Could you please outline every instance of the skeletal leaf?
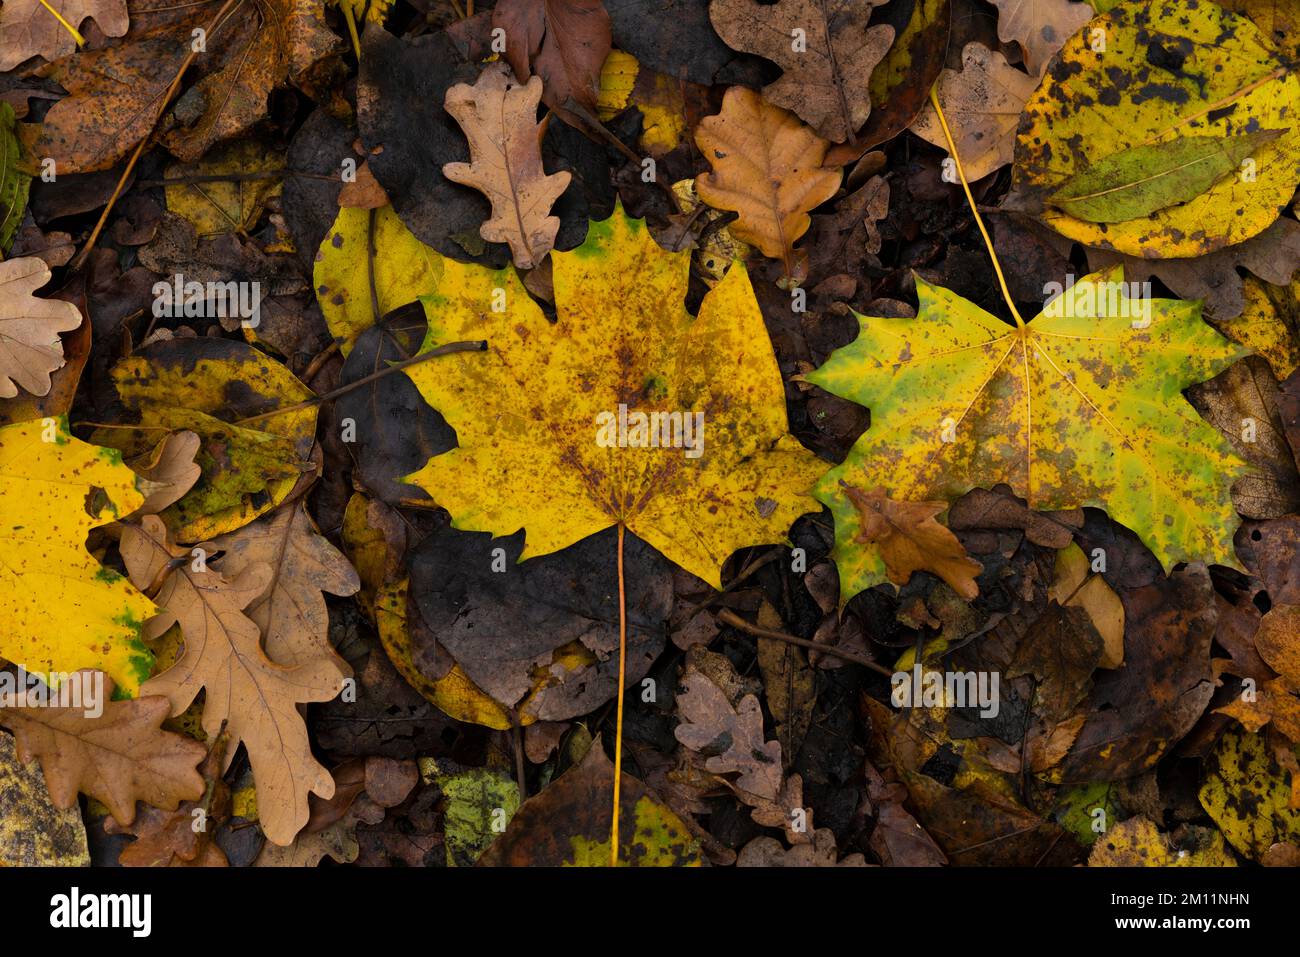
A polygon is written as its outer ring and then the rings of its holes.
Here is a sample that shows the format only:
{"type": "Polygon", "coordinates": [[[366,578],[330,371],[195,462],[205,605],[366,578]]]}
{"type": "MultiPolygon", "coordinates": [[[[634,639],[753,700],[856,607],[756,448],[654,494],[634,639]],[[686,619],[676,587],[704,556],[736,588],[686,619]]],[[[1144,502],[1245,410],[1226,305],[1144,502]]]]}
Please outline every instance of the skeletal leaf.
{"type": "Polygon", "coordinates": [[[170,811],[181,801],[200,797],[205,787],[197,768],[207,750],[201,743],[183,735],[163,730],[160,726],[171,710],[167,698],[152,696],[123,701],[110,700],[113,688],[111,679],[104,678],[101,714],[91,717],[85,706],[71,707],[36,706],[24,707],[0,706],[0,723],[14,733],[21,761],[39,759],[53,803],[60,808],[75,807],[78,791],[103,802],[120,824],[130,825],[135,817],[137,800],[170,811]]]}
{"type": "Polygon", "coordinates": [[[752,0],[711,0],[709,17],[719,36],[734,49],[758,54],[776,62],[784,71],[781,78],[763,88],[765,99],[797,114],[825,138],[838,143],[850,138],[867,120],[871,110],[870,83],[872,72],[894,40],[894,28],[886,25],[867,27],[876,0],[781,0],[771,5],[752,0]]]}
{"type": "Polygon", "coordinates": [[[696,143],[713,168],[696,179],[696,192],[705,203],[718,209],[736,211],[740,218],[729,226],[730,233],[738,240],[758,247],[769,258],[784,260],[787,275],[799,279],[806,268],[793,245],[810,227],[809,211],[834,196],[841,182],[841,171],[822,166],[829,144],[787,111],[769,103],[752,90],[732,86],[725,95],[721,113],[703,120],[696,132],[696,143]]]}
{"type": "Polygon", "coordinates": [[[1076,218],[1095,223],[1115,223],[1147,216],[1159,210],[1187,202],[1204,192],[1225,175],[1236,170],[1241,161],[1280,135],[1281,130],[1267,130],[1225,138],[1214,136],[1185,136],[1162,144],[1136,146],[1102,158],[1076,173],[1050,196],[1049,202],[1076,218]]]}
{"type": "Polygon", "coordinates": [[[740,546],[782,540],[792,521],[810,507],[806,490],[819,470],[816,458],[788,435],[781,378],[747,274],[739,263],[706,295],[694,319],[684,309],[690,252],[668,253],[659,248],[641,222],[619,209],[607,220],[591,223],[584,246],[552,256],[557,322],[548,322],[511,268],[498,272],[445,260],[437,291],[424,300],[430,321],[429,344],[487,339],[488,351],[456,353],[411,367],[407,375],[454,429],[460,446],[434,458],[406,481],[420,485],[451,514],[454,528],[504,535],[527,530],[521,560],[552,552],[619,523],[671,560],[719,588],[721,564],[740,546]],[[651,446],[650,413],[656,414],[655,444],[651,446]],[[503,315],[491,311],[494,297],[506,307],[503,315]]]}
{"type": "Polygon", "coordinates": [[[1296,121],[1300,76],[1284,67],[1254,24],[1213,4],[1186,0],[1159,0],[1149,4],[1119,3],[1067,42],[1027,105],[1017,137],[1012,194],[1003,205],[1035,212],[1052,228],[1073,240],[1141,258],[1194,257],[1247,240],[1269,227],[1290,200],[1300,174],[1300,125],[1296,121]],[[1285,130],[1273,141],[1258,145],[1238,168],[1185,202],[1117,223],[1095,223],[1043,205],[1077,176],[1111,156],[1139,148],[1176,149],[1178,141],[1207,137],[1229,142],[1249,133],[1285,130]],[[1094,50],[1091,35],[1098,30],[1105,38],[1104,49],[1094,50]]]}
{"type": "MultiPolygon", "coordinates": [[[[1036,79],[1008,64],[1004,56],[972,41],[963,49],[963,69],[959,72],[947,69],[940,74],[936,90],[968,180],[975,181],[1012,162],[1017,124],[1025,104],[1037,85],[1036,79]]],[[[947,139],[932,105],[927,104],[911,127],[912,131],[934,145],[947,149],[947,139]]]]}
{"type": "Polygon", "coordinates": [[[16,397],[19,387],[37,396],[47,395],[51,387],[50,373],[64,365],[63,347],[58,333],[78,328],[83,317],[75,304],[61,300],[41,299],[33,294],[48,282],[52,276],[48,265],[37,257],[13,259],[0,263],[0,398],[16,397]]]}
{"type": "Polygon", "coordinates": [[[540,147],[541,129],[535,115],[542,92],[542,81],[534,76],[523,86],[513,81],[506,66],[488,66],[473,87],[461,83],[448,89],[445,106],[465,132],[470,145],[471,163],[448,163],[442,168],[446,178],[481,191],[492,203],[493,213],[479,230],[486,241],[508,243],[517,267],[528,270],[539,264],[553,246],[560,223],[559,217],[549,215],[552,206],[569,185],[571,176],[567,171],[548,175],[544,172],[540,147]]]}
{"type": "Polygon", "coordinates": [[[842,601],[888,577],[879,547],[858,545],[862,519],[840,482],[861,488],[881,487],[896,501],[954,500],[971,489],[1005,482],[1036,511],[1097,506],[1137,533],[1167,569],[1179,561],[1198,560],[1236,565],[1231,540],[1238,521],[1228,491],[1244,465],[1217,431],[1199,418],[1180,390],[1218,373],[1243,353],[1200,320],[1198,303],[1128,299],[1117,269],[1076,282],[1022,329],[1013,328],[946,290],[918,281],[920,308],[916,319],[859,317],[859,339],[836,352],[806,380],[871,409],[872,423],[845,460],[822,479],[815,494],[834,511],[842,601]]]}
{"type": "Polygon", "coordinates": [[[141,625],[157,611],[152,603],[121,576],[102,566],[84,548],[88,531],[134,511],[143,501],[135,476],[115,451],[90,445],[70,436],[65,422],[36,420],[0,428],[0,622],[0,656],[35,673],[72,672],[87,668],[105,671],[125,694],[133,696],[151,668],[154,659],[140,639],[141,625]]]}
{"type": "Polygon", "coordinates": [[[211,738],[225,725],[231,739],[224,764],[228,767],[240,742],[247,749],[257,787],[259,819],[269,841],[285,847],[307,821],[309,792],[327,798],[333,794],[333,778],[314,758],[299,704],[330,700],[340,691],[342,675],[333,657],[323,654],[308,662],[288,667],[271,661],[262,650],[257,626],[243,611],[265,592],[273,571],[266,563],[249,564],[232,580],[201,563],[191,551],[170,546],[161,520],[156,516],[144,516],[139,527],[127,526],[122,539],[122,554],[134,582],[147,585],[163,577],[156,601],[166,612],[149,623],[151,636],[161,635],[175,620],[185,636],[182,656],[172,667],[147,681],[144,692],[169,698],[173,716],[185,711],[201,690],[205,692],[202,725],[211,738]],[[169,572],[165,567],[179,559],[169,572]]]}

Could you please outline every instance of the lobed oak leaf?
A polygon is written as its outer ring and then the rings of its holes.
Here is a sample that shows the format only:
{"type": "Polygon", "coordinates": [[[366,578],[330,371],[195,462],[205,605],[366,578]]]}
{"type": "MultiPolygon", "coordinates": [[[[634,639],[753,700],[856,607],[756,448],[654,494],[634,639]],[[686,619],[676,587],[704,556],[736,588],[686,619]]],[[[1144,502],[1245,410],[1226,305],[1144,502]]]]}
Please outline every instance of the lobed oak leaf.
{"type": "MultiPolygon", "coordinates": [[[[76,51],[77,46],[72,34],[40,0],[8,0],[0,10],[0,71],[9,71],[35,55],[54,60],[76,51]]],[[[101,32],[108,37],[118,37],[127,33],[129,20],[126,0],[53,0],[50,4],[73,28],[77,28],[87,19],[93,19],[101,32]]]]}
{"type": "Polygon", "coordinates": [[[26,257],[0,262],[0,398],[10,398],[18,395],[18,386],[39,397],[48,394],[51,387],[50,373],[64,365],[63,347],[58,333],[79,328],[83,317],[76,305],[68,301],[40,299],[33,294],[48,282],[52,276],[48,265],[40,258],[26,257]]]}
{"type": "Polygon", "coordinates": [[[975,599],[979,590],[975,580],[983,566],[971,558],[955,535],[935,520],[935,516],[947,508],[944,502],[897,501],[888,497],[881,486],[867,491],[844,484],[844,493],[858,510],[861,529],[854,541],[860,545],[876,545],[890,581],[900,585],[906,583],[914,571],[927,571],[938,576],[966,600],[975,599]]]}
{"type": "Polygon", "coordinates": [[[1072,0],[991,0],[998,9],[998,38],[1005,43],[1018,43],[1024,52],[1026,67],[1036,76],[1040,76],[1051,58],[1071,36],[1093,17],[1093,8],[1089,3],[1072,0]]]}
{"type": "Polygon", "coordinates": [[[448,89],[444,108],[457,120],[469,141],[471,163],[448,163],[442,168],[446,178],[481,191],[492,203],[492,216],[479,227],[484,240],[509,244],[516,267],[528,270],[538,265],[554,245],[561,221],[549,211],[572,180],[568,171],[548,175],[544,172],[541,151],[542,126],[536,120],[536,110],[544,88],[541,79],[532,76],[523,86],[511,80],[505,65],[487,66],[473,87],[461,83],[448,89]]]}
{"type": "Polygon", "coordinates": [[[340,690],[342,675],[333,657],[324,655],[291,667],[273,662],[261,648],[258,627],[243,611],[264,593],[274,573],[266,563],[249,563],[231,580],[193,559],[190,551],[169,545],[164,524],[157,516],[143,516],[140,526],[126,526],[120,547],[132,579],[143,586],[162,579],[156,600],[166,613],[150,622],[150,633],[160,635],[174,621],[179,623],[184,639],[183,653],[172,667],[145,683],[144,692],[169,698],[173,714],[181,714],[202,690],[205,694],[202,727],[212,737],[225,727],[231,738],[224,765],[228,767],[240,742],[246,746],[258,791],[260,823],[270,842],[286,846],[307,821],[309,792],[331,797],[334,783],[327,770],[313,757],[305,723],[296,705],[332,699],[340,690]]]}
{"type": "Polygon", "coordinates": [[[721,113],[703,120],[696,131],[696,143],[713,168],[696,178],[696,189],[701,200],[714,208],[738,212],[740,218],[729,226],[729,232],[738,240],[758,247],[766,257],[783,260],[787,276],[799,280],[806,274],[806,256],[794,249],[794,244],[810,227],[809,211],[835,196],[843,176],[840,170],[823,166],[829,143],[812,132],[791,113],[769,103],[752,90],[733,86],[725,94],[721,113]]]}
{"type": "Polygon", "coordinates": [[[170,811],[181,801],[200,797],[205,787],[197,768],[207,749],[192,738],[161,729],[161,724],[171,711],[169,702],[158,695],[118,701],[111,700],[113,681],[105,676],[102,687],[101,714],[91,717],[86,706],[69,707],[0,705],[0,722],[15,735],[20,761],[39,759],[52,800],[58,808],[74,807],[78,791],[105,803],[116,820],[126,826],[135,819],[137,800],[170,811]]]}

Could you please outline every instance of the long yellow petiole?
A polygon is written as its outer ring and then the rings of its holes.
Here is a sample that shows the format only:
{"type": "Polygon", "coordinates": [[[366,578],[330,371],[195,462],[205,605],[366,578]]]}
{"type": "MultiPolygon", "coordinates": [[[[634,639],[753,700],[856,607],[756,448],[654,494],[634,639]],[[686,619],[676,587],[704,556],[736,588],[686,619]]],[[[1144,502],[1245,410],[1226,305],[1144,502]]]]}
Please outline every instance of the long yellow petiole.
{"type": "Polygon", "coordinates": [[[358,63],[361,55],[359,38],[354,15],[351,8],[346,1],[340,4],[347,25],[351,40],[358,63]]]}
{"type": "Polygon", "coordinates": [[[40,0],[41,5],[45,7],[73,37],[78,47],[83,46],[86,41],[79,31],[45,0],[40,0]]]}
{"type": "Polygon", "coordinates": [[[988,251],[1005,300],[1018,327],[1024,328],[1025,324],[1016,307],[1010,293],[990,236],[980,215],[967,181],[957,149],[934,87],[932,87],[929,94],[931,103],[938,117],[946,139],[950,156],[953,160],[970,208],[988,251]]]}
{"type": "Polygon", "coordinates": [[[620,522],[618,526],[618,553],[617,560],[619,595],[619,616],[620,632],[616,719],[613,801],[611,834],[610,867],[618,866],[619,842],[622,743],[626,646],[626,612],[624,558],[624,525],[620,522]]]}

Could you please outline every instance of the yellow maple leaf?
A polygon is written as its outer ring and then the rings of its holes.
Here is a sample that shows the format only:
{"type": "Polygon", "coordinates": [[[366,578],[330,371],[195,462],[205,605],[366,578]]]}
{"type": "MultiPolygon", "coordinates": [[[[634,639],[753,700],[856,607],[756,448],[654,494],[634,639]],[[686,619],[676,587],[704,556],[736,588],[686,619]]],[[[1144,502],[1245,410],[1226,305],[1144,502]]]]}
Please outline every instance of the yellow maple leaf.
{"type": "Polygon", "coordinates": [[[460,447],[438,456],[407,480],[423,487],[452,514],[454,528],[504,535],[527,529],[523,559],[556,551],[612,525],[622,525],[687,570],[719,588],[721,564],[741,546],[782,541],[795,518],[816,507],[808,493],[822,466],[788,433],[782,380],[747,273],[739,262],[705,297],[696,318],[685,310],[690,252],[668,253],[656,245],[642,222],[618,210],[608,220],[592,223],[585,244],[570,252],[552,254],[557,321],[550,323],[511,269],[497,271],[445,261],[436,293],[425,298],[430,344],[486,339],[489,349],[414,366],[408,373],[424,396],[455,429],[460,447]],[[494,295],[505,311],[493,312],[494,295]]]}

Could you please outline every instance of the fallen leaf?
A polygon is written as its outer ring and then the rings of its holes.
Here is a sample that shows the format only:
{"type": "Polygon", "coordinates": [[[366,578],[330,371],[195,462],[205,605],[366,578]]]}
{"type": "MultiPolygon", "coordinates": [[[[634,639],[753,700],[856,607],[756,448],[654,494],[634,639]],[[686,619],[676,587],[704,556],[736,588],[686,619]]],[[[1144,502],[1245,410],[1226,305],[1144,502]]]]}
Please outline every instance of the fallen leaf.
{"type": "MultiPolygon", "coordinates": [[[[53,61],[76,51],[77,44],[68,28],[39,0],[9,0],[0,11],[0,71],[10,71],[35,55],[53,61]]],[[[87,18],[93,18],[100,31],[107,37],[120,37],[127,33],[129,22],[127,0],[55,0],[51,5],[71,27],[78,29],[87,18]]]]}
{"type": "Polygon", "coordinates": [[[1134,529],[1167,569],[1179,561],[1234,562],[1230,539],[1238,521],[1227,490],[1242,464],[1219,433],[1199,418],[1179,393],[1182,388],[1215,375],[1242,354],[1199,319],[1197,304],[1169,300],[1127,300],[1117,270],[1078,281],[1023,328],[1014,328],[946,290],[917,281],[921,304],[917,319],[859,318],[860,337],[804,379],[872,409],[872,424],[841,465],[826,473],[816,495],[832,508],[837,528],[833,556],[840,568],[842,601],[888,578],[879,548],[858,544],[862,519],[840,483],[867,488],[881,486],[892,500],[953,500],[973,487],[1006,482],[1036,510],[1102,506],[1112,518],[1134,529]]]}
{"type": "Polygon", "coordinates": [[[1300,168],[1300,130],[1291,116],[1300,91],[1300,78],[1274,58],[1258,27],[1218,6],[1186,0],[1161,0],[1148,5],[1119,4],[1069,40],[1027,105],[1017,138],[1013,187],[1015,207],[1037,212],[1048,226],[1076,241],[1143,258],[1193,257],[1248,240],[1271,225],[1293,194],[1300,168]],[[1254,150],[1250,175],[1228,175],[1187,202],[1120,223],[1092,223],[1055,210],[1038,210],[1042,203],[1086,169],[1128,150],[1143,147],[1178,149],[1172,144],[1190,137],[1211,137],[1225,142],[1245,133],[1286,129],[1284,135],[1254,150]],[[1093,51],[1088,33],[1095,29],[1105,32],[1105,51],[1093,51]]]}
{"type": "Polygon", "coordinates": [[[1158,830],[1155,824],[1143,817],[1134,817],[1114,825],[1094,845],[1088,861],[1089,867],[1236,867],[1236,862],[1224,844],[1223,835],[1209,828],[1188,828],[1190,841],[1184,846],[1179,846],[1158,830]]]}
{"type": "Polygon", "coordinates": [[[140,639],[142,623],[157,611],[152,603],[122,576],[103,566],[84,547],[89,531],[136,510],[143,501],[136,477],[113,450],[90,445],[71,436],[65,422],[36,420],[0,428],[0,582],[0,619],[7,623],[0,635],[0,655],[35,674],[96,669],[107,673],[125,695],[134,695],[152,667],[153,657],[140,639]]]}
{"type": "Polygon", "coordinates": [[[927,571],[941,578],[966,600],[973,600],[980,593],[975,579],[982,569],[981,564],[971,558],[954,534],[935,520],[935,516],[947,508],[944,502],[897,501],[888,497],[881,486],[868,491],[845,485],[844,492],[857,510],[860,518],[860,530],[855,540],[859,544],[876,546],[891,582],[905,584],[915,571],[927,571]]]}
{"type": "Polygon", "coordinates": [[[492,10],[492,26],[504,30],[505,44],[504,58],[521,84],[533,73],[542,79],[544,85],[543,100],[561,116],[565,117],[569,98],[592,112],[596,108],[601,68],[611,48],[611,20],[600,0],[500,0],[492,10]]]}
{"type": "Polygon", "coordinates": [[[571,181],[570,173],[545,174],[540,150],[541,128],[535,119],[543,82],[535,77],[521,86],[508,78],[505,66],[486,68],[473,88],[461,83],[448,89],[445,109],[458,121],[470,143],[471,163],[449,163],[442,168],[448,179],[478,189],[492,202],[493,214],[479,228],[484,240],[509,244],[516,267],[531,270],[552,250],[561,221],[549,211],[571,181]]]}
{"type": "MultiPolygon", "coordinates": [[[[1016,131],[1025,104],[1038,85],[1035,78],[1008,64],[1004,56],[978,43],[968,43],[963,51],[961,72],[946,69],[940,74],[935,91],[948,123],[967,179],[974,182],[1013,161],[1016,131]]],[[[947,151],[948,141],[932,105],[926,104],[912,125],[912,132],[947,151]]]]}
{"type": "Polygon", "coordinates": [[[657,246],[642,223],[619,210],[607,221],[592,223],[585,246],[570,253],[552,252],[558,321],[550,324],[512,270],[494,272],[445,260],[438,290],[425,300],[433,343],[488,339],[489,351],[459,353],[411,367],[407,374],[456,432],[459,444],[407,479],[429,491],[460,529],[506,535],[527,528],[522,560],[558,550],[618,523],[691,573],[719,588],[721,565],[739,546],[782,539],[790,523],[809,506],[804,484],[819,470],[816,459],[787,434],[782,383],[747,274],[739,263],[706,295],[693,321],[683,307],[690,253],[666,253],[657,246]],[[625,420],[675,410],[682,427],[661,446],[631,445],[607,434],[625,420]],[[509,319],[486,310],[495,289],[505,290],[509,319]],[[705,434],[690,434],[703,416],[705,434]],[[517,399],[531,397],[521,416],[517,399]]]}
{"type": "MultiPolygon", "coordinates": [[[[128,826],[135,818],[137,800],[170,811],[181,801],[199,798],[205,787],[197,769],[207,750],[195,740],[160,728],[171,709],[166,698],[153,696],[121,701],[112,700],[113,680],[104,677],[98,706],[100,714],[92,716],[87,706],[0,706],[0,722],[14,734],[20,760],[26,763],[39,758],[53,804],[60,808],[76,808],[78,791],[103,802],[118,822],[128,826]]],[[[89,680],[90,671],[79,674],[89,680]]]]}
{"type": "Polygon", "coordinates": [[[18,759],[14,737],[0,733],[0,866],[13,867],[49,866],[86,867],[90,862],[87,839],[79,808],[57,809],[51,801],[40,770],[35,762],[26,765],[18,759]]]}
{"type": "Polygon", "coordinates": [[[1093,17],[1093,8],[1086,2],[1074,2],[1070,0],[991,0],[998,9],[998,38],[1004,42],[1017,42],[1024,51],[1026,66],[1035,76],[1041,76],[1048,62],[1070,37],[1093,17]]]}
{"type": "Polygon", "coordinates": [[[797,114],[823,137],[834,142],[844,142],[865,124],[871,111],[870,83],[872,72],[895,39],[892,25],[868,26],[875,0],[779,0],[769,5],[753,0],[710,0],[709,16],[715,30],[731,48],[765,56],[783,69],[782,77],[762,89],[765,100],[797,114]]]}
{"type": "Polygon", "coordinates": [[[333,780],[312,754],[307,730],[296,704],[329,700],[339,693],[343,678],[333,656],[322,655],[309,662],[290,667],[272,662],[261,649],[258,627],[243,612],[264,593],[273,573],[268,564],[246,564],[237,578],[228,579],[213,569],[196,570],[190,550],[171,547],[161,519],[144,515],[139,528],[129,526],[123,531],[122,554],[133,580],[143,587],[162,578],[156,601],[165,613],[150,623],[150,634],[157,637],[174,621],[179,622],[185,639],[183,654],[173,667],[146,682],[142,693],[168,697],[173,715],[183,713],[200,691],[204,689],[203,728],[213,738],[224,726],[231,737],[225,767],[229,766],[240,743],[245,744],[258,788],[259,819],[269,841],[285,847],[307,821],[309,791],[327,798],[333,794],[333,780]],[[177,558],[184,559],[168,572],[164,569],[177,558]]]}
{"type": "Polygon", "coordinates": [[[82,324],[82,314],[72,302],[37,298],[33,293],[50,281],[51,271],[43,260],[33,257],[13,259],[0,263],[0,398],[16,397],[19,387],[37,396],[47,395],[51,387],[50,373],[64,365],[63,345],[57,333],[74,329],[82,324]]]}
{"type": "Polygon", "coordinates": [[[784,261],[787,276],[798,277],[807,270],[799,264],[804,255],[796,252],[793,244],[808,230],[811,220],[807,212],[834,196],[841,182],[841,171],[822,166],[829,145],[787,111],[769,103],[753,91],[733,86],[725,94],[721,114],[704,119],[696,131],[696,142],[713,169],[696,178],[696,189],[701,199],[714,208],[738,212],[740,218],[728,227],[737,240],[757,246],[767,257],[784,261]]]}

